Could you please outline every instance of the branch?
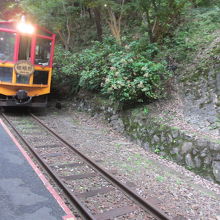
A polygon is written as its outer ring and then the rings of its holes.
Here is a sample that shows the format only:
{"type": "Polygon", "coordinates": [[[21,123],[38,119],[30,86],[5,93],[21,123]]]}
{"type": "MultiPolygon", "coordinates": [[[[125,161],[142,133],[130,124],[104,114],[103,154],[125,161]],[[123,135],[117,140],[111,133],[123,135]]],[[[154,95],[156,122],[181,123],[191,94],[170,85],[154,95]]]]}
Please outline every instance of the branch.
{"type": "Polygon", "coordinates": [[[62,35],[63,34],[59,31],[61,30],[57,30],[58,33],[60,38],[63,43],[66,49],[66,44],[67,46],[66,41],[62,35]]]}

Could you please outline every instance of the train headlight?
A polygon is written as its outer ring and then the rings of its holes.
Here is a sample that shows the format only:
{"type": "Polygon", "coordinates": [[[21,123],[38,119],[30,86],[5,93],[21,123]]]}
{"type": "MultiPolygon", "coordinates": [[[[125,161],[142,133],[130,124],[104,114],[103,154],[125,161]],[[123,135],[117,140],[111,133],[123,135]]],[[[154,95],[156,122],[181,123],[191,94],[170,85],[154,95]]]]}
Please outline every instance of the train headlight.
{"type": "Polygon", "coordinates": [[[35,30],[35,28],[30,24],[23,22],[21,22],[17,24],[17,28],[20,32],[29,34],[33,34],[35,30]]]}

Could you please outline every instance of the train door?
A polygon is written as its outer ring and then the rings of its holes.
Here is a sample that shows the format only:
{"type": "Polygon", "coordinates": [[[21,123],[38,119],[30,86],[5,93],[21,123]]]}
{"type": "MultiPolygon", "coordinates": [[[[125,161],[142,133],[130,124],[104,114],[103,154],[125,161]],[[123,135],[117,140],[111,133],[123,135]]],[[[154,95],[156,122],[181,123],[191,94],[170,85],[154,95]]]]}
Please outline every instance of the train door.
{"type": "MultiPolygon", "coordinates": [[[[21,35],[20,34],[19,47],[18,60],[26,60],[30,61],[31,59],[31,52],[32,42],[32,38],[31,36],[21,35]]],[[[22,75],[16,74],[16,83],[27,84],[29,84],[30,79],[30,75],[22,75]]]]}

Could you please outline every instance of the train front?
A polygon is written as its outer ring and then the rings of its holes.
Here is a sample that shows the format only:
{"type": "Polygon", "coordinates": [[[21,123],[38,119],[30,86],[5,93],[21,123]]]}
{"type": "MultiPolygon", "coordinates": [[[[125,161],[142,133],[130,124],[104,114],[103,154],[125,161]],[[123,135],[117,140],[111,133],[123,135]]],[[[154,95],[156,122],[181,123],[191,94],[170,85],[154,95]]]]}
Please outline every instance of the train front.
{"type": "Polygon", "coordinates": [[[47,97],[46,95],[50,93],[52,69],[55,39],[55,35],[47,30],[38,26],[34,26],[24,21],[18,23],[14,22],[0,22],[0,106],[22,106],[45,107],[47,103],[47,97]]]}

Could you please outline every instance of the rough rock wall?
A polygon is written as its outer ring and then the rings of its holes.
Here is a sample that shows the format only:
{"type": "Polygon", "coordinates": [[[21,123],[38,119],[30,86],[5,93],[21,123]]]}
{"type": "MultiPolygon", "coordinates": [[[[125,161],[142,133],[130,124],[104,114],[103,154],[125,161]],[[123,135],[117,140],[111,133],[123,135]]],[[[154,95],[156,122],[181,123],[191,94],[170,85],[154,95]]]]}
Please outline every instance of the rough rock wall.
{"type": "Polygon", "coordinates": [[[165,158],[173,160],[182,165],[183,165],[201,175],[205,176],[206,178],[214,180],[220,183],[220,142],[204,138],[198,138],[195,134],[180,130],[178,128],[169,126],[169,125],[158,122],[155,122],[152,118],[135,114],[131,112],[123,116],[123,120],[126,133],[134,140],[135,140],[140,144],[147,150],[150,150],[160,155],[165,158]]]}
{"type": "Polygon", "coordinates": [[[188,67],[184,66],[179,76],[179,80],[182,84],[182,91],[183,108],[183,112],[185,120],[189,123],[198,126],[201,130],[205,131],[209,131],[213,135],[220,135],[220,95],[220,81],[220,39],[218,36],[211,44],[206,46],[206,49],[202,48],[195,58],[194,56],[192,63],[188,67]]]}

